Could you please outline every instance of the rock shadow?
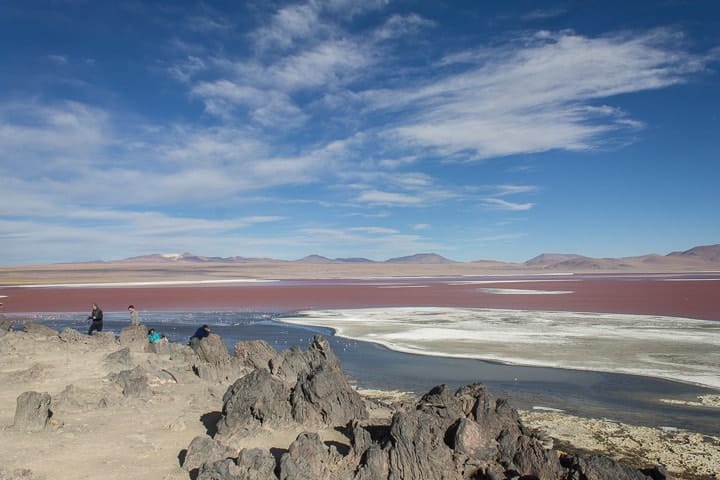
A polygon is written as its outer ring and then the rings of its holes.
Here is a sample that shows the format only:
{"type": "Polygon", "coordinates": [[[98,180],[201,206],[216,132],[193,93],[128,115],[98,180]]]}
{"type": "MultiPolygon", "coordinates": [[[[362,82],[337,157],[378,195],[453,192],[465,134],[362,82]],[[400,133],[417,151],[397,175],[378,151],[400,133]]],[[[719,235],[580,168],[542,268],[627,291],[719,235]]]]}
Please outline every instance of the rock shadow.
{"type": "Polygon", "coordinates": [[[213,439],[217,432],[217,423],[221,418],[223,414],[219,411],[213,411],[202,415],[200,418],[201,423],[202,423],[206,430],[207,435],[213,439]]]}
{"type": "Polygon", "coordinates": [[[275,467],[274,474],[279,478],[281,474],[281,461],[283,454],[287,453],[288,449],[273,447],[269,449],[270,454],[274,457],[275,461],[275,467]]]}

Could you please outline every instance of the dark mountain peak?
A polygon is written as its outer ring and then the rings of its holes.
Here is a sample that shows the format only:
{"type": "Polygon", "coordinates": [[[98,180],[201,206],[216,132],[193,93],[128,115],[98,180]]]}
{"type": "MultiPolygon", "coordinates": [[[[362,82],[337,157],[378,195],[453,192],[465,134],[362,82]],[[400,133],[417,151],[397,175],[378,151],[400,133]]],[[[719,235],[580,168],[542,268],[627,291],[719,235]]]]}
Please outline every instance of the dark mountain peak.
{"type": "Polygon", "coordinates": [[[685,251],[680,252],[678,251],[669,253],[667,256],[678,257],[677,256],[698,258],[706,261],[715,262],[720,262],[720,244],[712,244],[714,245],[697,246],[685,251]]]}
{"type": "Polygon", "coordinates": [[[333,263],[333,260],[323,256],[315,254],[312,254],[295,261],[295,262],[300,263],[333,263]]]}
{"type": "Polygon", "coordinates": [[[543,253],[525,262],[525,265],[532,266],[538,266],[554,264],[571,261],[585,260],[590,258],[581,255],[573,254],[551,253],[543,253]]]}
{"type": "Polygon", "coordinates": [[[416,264],[440,264],[457,263],[452,260],[446,258],[440,255],[433,253],[422,253],[408,256],[392,258],[385,261],[385,263],[393,263],[416,264]]]}

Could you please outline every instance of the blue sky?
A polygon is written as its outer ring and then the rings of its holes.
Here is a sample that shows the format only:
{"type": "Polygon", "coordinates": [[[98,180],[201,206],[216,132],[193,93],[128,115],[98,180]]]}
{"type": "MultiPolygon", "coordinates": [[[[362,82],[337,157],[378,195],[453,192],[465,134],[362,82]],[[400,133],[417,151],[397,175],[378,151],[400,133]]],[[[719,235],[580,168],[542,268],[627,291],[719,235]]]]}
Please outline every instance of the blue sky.
{"type": "Polygon", "coordinates": [[[4,2],[0,23],[0,265],[124,258],[153,252],[294,259],[315,253],[330,257],[366,257],[376,260],[422,252],[435,252],[455,260],[523,261],[545,251],[612,257],[667,252],[720,241],[720,147],[720,5],[714,1],[615,2],[611,1],[418,2],[407,0],[335,0],[296,2],[118,2],[65,0],[4,2]]]}

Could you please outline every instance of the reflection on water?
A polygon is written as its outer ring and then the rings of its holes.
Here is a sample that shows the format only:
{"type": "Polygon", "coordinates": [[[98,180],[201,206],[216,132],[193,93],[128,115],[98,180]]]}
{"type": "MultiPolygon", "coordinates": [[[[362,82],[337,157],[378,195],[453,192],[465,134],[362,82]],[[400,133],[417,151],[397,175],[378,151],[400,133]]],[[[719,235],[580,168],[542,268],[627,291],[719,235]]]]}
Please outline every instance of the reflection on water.
{"type": "MultiPolygon", "coordinates": [[[[441,382],[454,387],[470,383],[482,382],[501,394],[509,396],[518,408],[544,407],[561,409],[575,415],[610,419],[634,424],[683,428],[713,435],[720,435],[720,410],[662,403],[658,399],[694,400],[696,396],[713,392],[705,388],[646,377],[555,368],[514,366],[471,359],[439,357],[396,352],[374,343],[352,340],[334,336],[329,328],[283,323],[274,315],[254,312],[186,313],[153,312],[142,314],[142,322],[175,342],[186,343],[198,326],[206,323],[223,338],[230,349],[238,341],[263,339],[279,351],[294,345],[307,348],[315,334],[325,334],[340,359],[344,370],[353,384],[363,388],[407,391],[422,394],[441,382]]],[[[38,321],[57,329],[69,327],[85,332],[88,326],[86,313],[55,315],[23,315],[14,319],[38,321]]],[[[105,330],[117,334],[129,323],[127,313],[106,313],[105,330]]]]}

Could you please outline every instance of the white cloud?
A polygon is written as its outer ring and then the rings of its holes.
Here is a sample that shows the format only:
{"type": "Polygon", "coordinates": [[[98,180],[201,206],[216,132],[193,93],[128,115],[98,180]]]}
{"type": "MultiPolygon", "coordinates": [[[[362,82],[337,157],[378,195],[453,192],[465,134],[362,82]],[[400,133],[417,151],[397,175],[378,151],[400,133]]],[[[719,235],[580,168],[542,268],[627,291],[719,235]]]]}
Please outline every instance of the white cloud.
{"type": "Polygon", "coordinates": [[[68,64],[68,60],[67,56],[63,55],[54,54],[50,54],[46,57],[53,62],[59,65],[64,65],[68,64]]]}
{"type": "Polygon", "coordinates": [[[481,200],[482,204],[486,207],[490,209],[496,210],[515,211],[524,211],[529,210],[535,205],[532,203],[515,203],[507,201],[502,199],[494,198],[486,198],[481,200]]]}
{"type": "Polygon", "coordinates": [[[385,192],[374,190],[361,192],[356,199],[357,202],[377,205],[400,206],[422,205],[423,199],[417,196],[401,193],[385,192]]]}
{"type": "Polygon", "coordinates": [[[454,66],[453,73],[440,76],[431,82],[403,88],[368,91],[364,95],[372,109],[393,112],[397,115],[392,131],[399,140],[420,148],[433,148],[443,155],[468,154],[472,158],[484,158],[557,149],[588,150],[602,144],[612,132],[642,125],[614,107],[591,107],[588,102],[621,94],[665,87],[687,81],[687,75],[704,69],[705,60],[678,49],[678,35],[664,29],[648,33],[633,35],[625,34],[591,38],[568,32],[558,33],[542,32],[527,40],[523,47],[514,44],[492,50],[484,49],[457,52],[443,61],[441,67],[454,66]]]}

